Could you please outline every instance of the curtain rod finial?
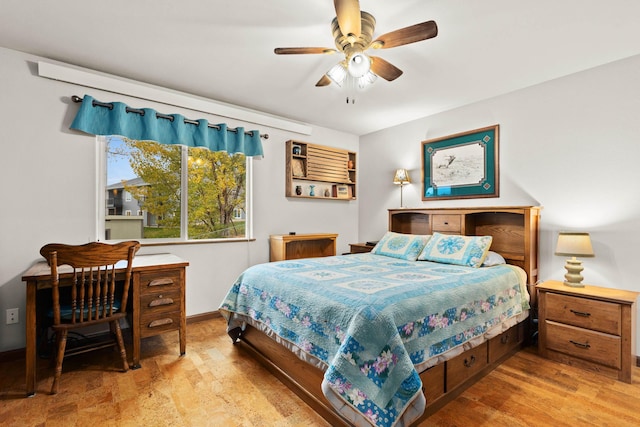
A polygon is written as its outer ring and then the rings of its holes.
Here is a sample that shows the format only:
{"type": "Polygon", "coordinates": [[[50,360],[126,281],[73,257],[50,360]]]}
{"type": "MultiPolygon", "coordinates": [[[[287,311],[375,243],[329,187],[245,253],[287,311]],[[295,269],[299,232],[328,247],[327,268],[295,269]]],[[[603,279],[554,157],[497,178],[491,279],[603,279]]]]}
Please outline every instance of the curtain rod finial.
{"type": "Polygon", "coordinates": [[[73,95],[72,97],[71,95],[71,100],[75,103],[83,102],[82,101],[83,99],[82,98],[75,95],[73,95]]]}

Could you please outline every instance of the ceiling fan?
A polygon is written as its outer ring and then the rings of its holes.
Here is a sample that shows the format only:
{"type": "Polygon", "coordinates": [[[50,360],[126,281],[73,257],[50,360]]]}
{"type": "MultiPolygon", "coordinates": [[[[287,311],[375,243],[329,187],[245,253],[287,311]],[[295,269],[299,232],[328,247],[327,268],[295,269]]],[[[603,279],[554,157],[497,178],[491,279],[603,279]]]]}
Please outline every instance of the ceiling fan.
{"type": "Polygon", "coordinates": [[[334,0],[336,15],[331,24],[332,33],[335,40],[336,49],[321,47],[287,47],[274,49],[275,54],[331,54],[340,52],[344,54],[345,59],[333,67],[316,83],[317,87],[326,86],[333,82],[340,86],[346,81],[354,81],[361,88],[373,82],[378,75],[388,81],[393,81],[402,75],[403,71],[380,57],[368,55],[366,51],[370,49],[386,49],[405,45],[435,37],[438,31],[435,21],[427,21],[387,33],[374,40],[373,36],[376,20],[371,14],[360,10],[359,0],[334,0]]]}

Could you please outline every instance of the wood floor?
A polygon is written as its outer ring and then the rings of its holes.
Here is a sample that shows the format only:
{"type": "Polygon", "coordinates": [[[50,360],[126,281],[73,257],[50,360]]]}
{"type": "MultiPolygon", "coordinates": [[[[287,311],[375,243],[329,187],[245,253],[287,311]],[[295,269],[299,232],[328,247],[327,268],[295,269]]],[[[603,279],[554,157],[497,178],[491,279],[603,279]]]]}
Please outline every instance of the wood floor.
{"type": "MultiPolygon", "coordinates": [[[[116,363],[110,363],[111,350],[66,359],[58,395],[49,395],[52,371],[47,360],[39,359],[37,396],[25,398],[24,360],[0,363],[0,426],[244,426],[324,426],[328,425],[291,392],[259,365],[230,343],[222,318],[188,324],[186,357],[179,357],[177,332],[142,340],[142,369],[121,373],[116,370],[116,363]]],[[[521,351],[426,421],[420,426],[640,426],[640,368],[634,368],[632,384],[626,384],[595,374],[539,358],[533,347],[521,351]]]]}

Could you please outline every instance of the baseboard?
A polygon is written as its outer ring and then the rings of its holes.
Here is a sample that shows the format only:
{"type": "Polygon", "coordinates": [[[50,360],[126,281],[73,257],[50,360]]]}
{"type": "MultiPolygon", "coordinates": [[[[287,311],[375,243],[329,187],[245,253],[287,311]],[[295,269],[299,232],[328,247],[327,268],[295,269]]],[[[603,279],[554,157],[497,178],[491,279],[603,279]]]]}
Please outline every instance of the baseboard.
{"type": "Polygon", "coordinates": [[[19,348],[21,349],[7,350],[9,351],[0,352],[0,363],[14,361],[20,359],[25,359],[26,352],[25,348],[19,348]]]}
{"type": "MultiPolygon", "coordinates": [[[[13,361],[21,359],[25,359],[26,349],[24,348],[17,349],[0,352],[0,363],[13,361]]],[[[216,311],[198,314],[197,315],[187,316],[186,320],[187,324],[210,320],[222,317],[221,313],[216,310],[216,311]]],[[[123,328],[124,330],[129,328],[123,328]]]]}
{"type": "Polygon", "coordinates": [[[186,320],[187,324],[199,322],[213,319],[222,317],[221,313],[217,310],[216,311],[198,314],[190,316],[187,316],[186,320]]]}

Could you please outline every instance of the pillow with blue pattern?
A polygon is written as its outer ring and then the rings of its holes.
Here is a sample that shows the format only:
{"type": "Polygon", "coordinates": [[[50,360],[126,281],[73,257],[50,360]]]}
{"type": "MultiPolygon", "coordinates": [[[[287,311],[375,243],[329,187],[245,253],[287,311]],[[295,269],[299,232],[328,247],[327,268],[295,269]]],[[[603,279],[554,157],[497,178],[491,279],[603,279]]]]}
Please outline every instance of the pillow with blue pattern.
{"type": "Polygon", "coordinates": [[[423,261],[430,261],[474,267],[481,266],[488,253],[492,240],[492,236],[474,236],[448,235],[435,232],[416,260],[423,261]]]}
{"type": "Polygon", "coordinates": [[[411,261],[415,261],[429,240],[431,236],[427,235],[416,235],[399,233],[388,231],[372,250],[371,253],[411,261]]]}

